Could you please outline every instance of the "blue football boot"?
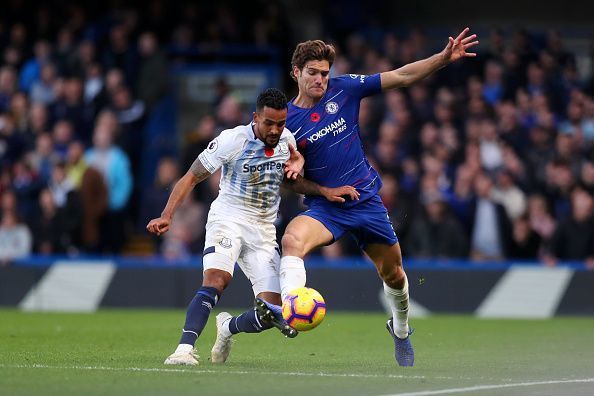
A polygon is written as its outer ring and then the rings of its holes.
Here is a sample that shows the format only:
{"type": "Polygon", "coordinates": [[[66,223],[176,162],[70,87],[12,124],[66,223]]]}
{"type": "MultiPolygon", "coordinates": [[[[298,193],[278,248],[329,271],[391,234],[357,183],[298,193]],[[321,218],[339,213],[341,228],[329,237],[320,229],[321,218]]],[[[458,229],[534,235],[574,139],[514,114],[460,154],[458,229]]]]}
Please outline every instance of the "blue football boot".
{"type": "Polygon", "coordinates": [[[298,331],[287,324],[282,315],[282,311],[281,307],[267,302],[260,298],[256,297],[254,303],[254,308],[260,321],[271,325],[280,330],[282,334],[289,338],[293,338],[298,335],[298,331]]]}
{"type": "Polygon", "coordinates": [[[394,341],[395,347],[395,358],[397,362],[400,366],[414,366],[414,351],[412,345],[410,341],[410,336],[415,330],[409,327],[409,334],[405,339],[401,339],[396,336],[394,332],[393,322],[393,318],[391,318],[386,322],[386,327],[388,331],[392,337],[394,341]]]}

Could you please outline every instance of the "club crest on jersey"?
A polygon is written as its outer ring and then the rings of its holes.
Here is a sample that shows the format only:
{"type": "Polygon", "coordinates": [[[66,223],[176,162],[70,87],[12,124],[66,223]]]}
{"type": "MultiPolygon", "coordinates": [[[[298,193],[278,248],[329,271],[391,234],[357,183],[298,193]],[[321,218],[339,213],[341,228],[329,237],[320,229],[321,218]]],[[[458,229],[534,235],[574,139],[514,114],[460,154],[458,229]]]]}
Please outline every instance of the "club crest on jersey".
{"type": "Polygon", "coordinates": [[[332,101],[333,102],[330,102],[326,103],[325,108],[326,113],[330,114],[334,114],[338,112],[339,107],[337,103],[332,101]]]}
{"type": "Polygon", "coordinates": [[[216,139],[214,140],[212,140],[208,145],[206,150],[208,153],[212,153],[216,151],[218,147],[218,144],[216,139]]]}
{"type": "Polygon", "coordinates": [[[360,83],[363,84],[365,79],[368,76],[364,75],[354,74],[349,74],[350,78],[355,79],[359,79],[360,83]]]}
{"type": "Polygon", "coordinates": [[[232,243],[231,239],[227,237],[223,237],[219,243],[221,247],[226,248],[230,248],[232,247],[232,243]]]}
{"type": "Polygon", "coordinates": [[[287,143],[283,142],[280,142],[278,145],[279,149],[282,154],[287,154],[289,153],[289,149],[287,143]]]}

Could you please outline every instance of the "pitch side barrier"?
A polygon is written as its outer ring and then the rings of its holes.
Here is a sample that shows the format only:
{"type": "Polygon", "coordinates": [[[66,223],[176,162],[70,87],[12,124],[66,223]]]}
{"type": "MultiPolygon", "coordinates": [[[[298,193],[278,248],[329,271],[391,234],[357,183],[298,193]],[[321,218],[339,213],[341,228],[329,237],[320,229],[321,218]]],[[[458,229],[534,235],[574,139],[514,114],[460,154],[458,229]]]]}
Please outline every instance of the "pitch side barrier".
{"type": "MultiPolygon", "coordinates": [[[[200,285],[202,279],[201,256],[182,260],[170,260],[159,257],[85,256],[74,257],[52,256],[32,256],[0,268],[0,305],[15,306],[31,311],[92,311],[101,307],[185,308],[200,285]]],[[[537,262],[512,261],[477,263],[466,260],[407,259],[405,263],[411,292],[411,311],[413,316],[447,313],[473,314],[485,318],[546,318],[556,315],[594,315],[594,271],[588,271],[582,262],[564,262],[555,267],[546,267],[537,262]]],[[[327,259],[311,255],[306,261],[308,285],[317,289],[324,295],[330,310],[384,311],[381,283],[372,264],[364,258],[327,259]]],[[[253,297],[250,285],[238,268],[234,280],[220,301],[218,307],[243,309],[250,306],[253,297]]]]}

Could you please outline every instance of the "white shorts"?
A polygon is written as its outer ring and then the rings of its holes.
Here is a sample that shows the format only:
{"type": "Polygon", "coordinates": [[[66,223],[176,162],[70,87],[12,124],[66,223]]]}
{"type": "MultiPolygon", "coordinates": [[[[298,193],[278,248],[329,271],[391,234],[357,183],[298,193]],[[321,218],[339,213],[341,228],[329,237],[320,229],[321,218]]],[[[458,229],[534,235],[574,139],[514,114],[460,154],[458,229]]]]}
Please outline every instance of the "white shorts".
{"type": "Polygon", "coordinates": [[[280,263],[280,252],[276,240],[276,230],[274,224],[247,224],[226,220],[217,220],[207,221],[206,227],[205,246],[203,257],[203,270],[212,269],[223,270],[233,275],[234,267],[236,262],[252,284],[252,288],[255,296],[262,292],[269,292],[280,293],[279,271],[280,263]]]}

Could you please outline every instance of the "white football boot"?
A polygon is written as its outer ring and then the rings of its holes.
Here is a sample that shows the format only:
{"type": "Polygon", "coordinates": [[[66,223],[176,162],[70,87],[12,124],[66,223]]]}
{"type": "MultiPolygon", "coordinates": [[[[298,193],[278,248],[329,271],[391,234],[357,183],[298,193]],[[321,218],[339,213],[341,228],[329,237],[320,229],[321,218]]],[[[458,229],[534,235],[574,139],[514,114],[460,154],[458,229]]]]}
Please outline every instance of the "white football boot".
{"type": "Polygon", "coordinates": [[[199,355],[197,354],[197,350],[190,345],[184,344],[180,344],[174,353],[167,357],[163,364],[168,365],[187,365],[194,366],[199,364],[199,355]]]}
{"type": "Polygon", "coordinates": [[[228,312],[220,312],[216,317],[217,337],[211,351],[211,363],[222,363],[226,362],[230,352],[232,346],[233,340],[231,336],[222,333],[222,326],[233,317],[228,312]]]}

